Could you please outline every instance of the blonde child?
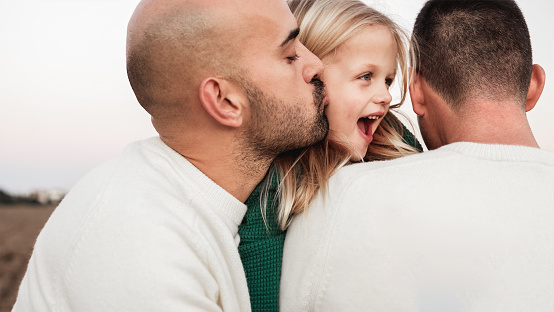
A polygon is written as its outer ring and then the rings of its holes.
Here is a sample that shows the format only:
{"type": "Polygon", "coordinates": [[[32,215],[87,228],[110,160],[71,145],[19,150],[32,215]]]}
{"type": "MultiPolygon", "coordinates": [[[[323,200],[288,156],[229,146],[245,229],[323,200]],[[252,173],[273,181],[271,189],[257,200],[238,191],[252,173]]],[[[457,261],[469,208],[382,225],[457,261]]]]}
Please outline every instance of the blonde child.
{"type": "Polygon", "coordinates": [[[390,19],[358,0],[292,0],[289,5],[298,22],[300,33],[298,39],[311,51],[322,60],[326,68],[321,80],[325,83],[329,101],[326,112],[330,127],[330,132],[324,141],[301,150],[280,155],[276,160],[272,171],[264,183],[256,189],[247,201],[248,211],[239,230],[241,239],[239,250],[247,278],[253,311],[277,311],[282,252],[286,229],[295,214],[305,210],[320,188],[324,190],[328,178],[343,165],[353,162],[393,159],[421,151],[421,147],[415,138],[389,110],[397,109],[405,99],[408,82],[408,36],[390,19]],[[401,99],[399,103],[391,105],[392,98],[389,89],[393,81],[399,81],[401,99]]]}
{"type": "Polygon", "coordinates": [[[279,189],[280,199],[278,218],[281,229],[286,229],[294,214],[303,211],[320,188],[325,186],[329,177],[342,166],[352,162],[394,159],[421,151],[421,147],[413,136],[389,110],[396,110],[405,101],[408,84],[408,60],[410,52],[407,34],[389,18],[358,0],[291,0],[289,5],[298,22],[300,29],[299,40],[324,62],[325,70],[321,78],[325,84],[329,100],[326,112],[331,131],[323,142],[309,147],[302,151],[299,157],[293,153],[282,155],[275,160],[278,175],[284,177],[279,189]],[[399,81],[401,99],[399,103],[390,106],[392,100],[389,89],[395,79],[399,81]]]}

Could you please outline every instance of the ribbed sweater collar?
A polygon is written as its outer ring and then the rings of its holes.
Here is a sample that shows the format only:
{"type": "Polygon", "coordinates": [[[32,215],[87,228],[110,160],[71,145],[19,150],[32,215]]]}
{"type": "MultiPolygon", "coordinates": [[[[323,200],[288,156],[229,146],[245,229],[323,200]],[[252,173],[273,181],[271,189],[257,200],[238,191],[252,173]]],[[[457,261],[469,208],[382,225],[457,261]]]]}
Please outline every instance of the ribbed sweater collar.
{"type": "Polygon", "coordinates": [[[191,163],[186,158],[175,151],[165,144],[159,137],[150,139],[150,142],[156,147],[161,149],[172,159],[173,163],[177,166],[176,170],[193,182],[193,187],[195,187],[198,194],[207,200],[213,203],[213,208],[221,213],[231,221],[234,225],[238,226],[242,221],[247,210],[247,206],[217,184],[191,163]]]}
{"type": "Polygon", "coordinates": [[[450,151],[477,158],[502,161],[530,161],[552,165],[554,157],[554,153],[549,151],[544,150],[537,148],[515,145],[487,144],[467,142],[457,142],[439,148],[438,151],[450,151]]]}

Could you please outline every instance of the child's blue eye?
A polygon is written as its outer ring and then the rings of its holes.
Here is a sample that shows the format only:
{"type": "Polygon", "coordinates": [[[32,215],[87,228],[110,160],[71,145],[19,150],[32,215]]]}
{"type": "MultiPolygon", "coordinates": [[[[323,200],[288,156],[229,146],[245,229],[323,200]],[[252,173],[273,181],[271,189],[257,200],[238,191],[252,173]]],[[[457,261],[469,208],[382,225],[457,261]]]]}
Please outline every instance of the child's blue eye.
{"type": "Polygon", "coordinates": [[[359,79],[365,80],[367,81],[371,80],[371,73],[366,73],[368,74],[365,74],[359,77],[359,79]]]}

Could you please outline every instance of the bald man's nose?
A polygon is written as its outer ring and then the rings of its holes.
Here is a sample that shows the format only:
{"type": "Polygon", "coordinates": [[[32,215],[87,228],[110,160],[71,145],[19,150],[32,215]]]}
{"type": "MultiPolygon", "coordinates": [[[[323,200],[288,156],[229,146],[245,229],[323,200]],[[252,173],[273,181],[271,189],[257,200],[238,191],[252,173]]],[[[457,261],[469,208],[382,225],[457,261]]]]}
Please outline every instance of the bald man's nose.
{"type": "Polygon", "coordinates": [[[303,77],[306,83],[310,83],[314,77],[321,77],[324,70],[324,66],[321,60],[305,47],[302,44],[302,49],[303,49],[301,57],[305,60],[305,63],[303,71],[303,77]]]}

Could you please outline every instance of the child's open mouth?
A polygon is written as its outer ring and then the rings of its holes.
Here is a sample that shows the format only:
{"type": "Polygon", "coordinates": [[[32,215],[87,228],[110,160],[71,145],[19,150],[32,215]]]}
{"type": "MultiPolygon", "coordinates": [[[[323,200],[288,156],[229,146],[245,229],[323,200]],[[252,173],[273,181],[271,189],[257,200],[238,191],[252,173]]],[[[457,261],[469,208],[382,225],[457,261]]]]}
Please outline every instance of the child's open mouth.
{"type": "Polygon", "coordinates": [[[367,117],[363,117],[359,119],[358,120],[357,125],[364,137],[372,137],[372,124],[381,117],[377,116],[369,116],[367,117]]]}

